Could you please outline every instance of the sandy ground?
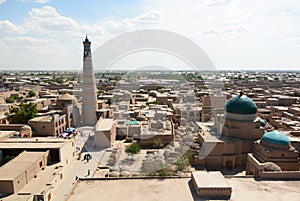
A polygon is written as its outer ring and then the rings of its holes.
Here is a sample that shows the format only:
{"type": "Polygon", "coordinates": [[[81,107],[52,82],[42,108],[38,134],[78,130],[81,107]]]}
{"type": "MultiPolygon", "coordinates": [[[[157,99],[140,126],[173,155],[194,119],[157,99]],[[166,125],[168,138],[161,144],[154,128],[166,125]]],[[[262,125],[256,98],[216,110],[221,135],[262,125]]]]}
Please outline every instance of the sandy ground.
{"type": "Polygon", "coordinates": [[[252,178],[227,178],[226,180],[231,187],[232,185],[233,192],[230,200],[234,200],[237,201],[241,200],[245,201],[249,200],[254,201],[252,200],[277,201],[300,201],[300,181],[263,181],[255,180],[252,178]]]}
{"type": "MultiPolygon", "coordinates": [[[[68,201],[91,200],[100,200],[113,201],[117,200],[128,201],[178,201],[187,201],[200,200],[195,194],[192,184],[190,179],[167,179],[161,180],[157,179],[137,180],[106,180],[84,181],[80,181],[68,201]]],[[[230,200],[240,201],[253,200],[260,201],[258,200],[287,201],[285,200],[294,201],[300,201],[300,181],[256,181],[252,178],[227,178],[226,180],[233,189],[232,195],[230,200]]]]}
{"type": "Polygon", "coordinates": [[[69,201],[79,201],[86,200],[95,201],[97,200],[114,201],[120,200],[125,201],[159,201],[168,200],[172,201],[179,200],[194,200],[189,187],[189,179],[169,179],[165,180],[153,179],[148,179],[146,180],[127,180],[85,181],[80,181],[75,189],[74,194],[70,197],[69,201]]]}

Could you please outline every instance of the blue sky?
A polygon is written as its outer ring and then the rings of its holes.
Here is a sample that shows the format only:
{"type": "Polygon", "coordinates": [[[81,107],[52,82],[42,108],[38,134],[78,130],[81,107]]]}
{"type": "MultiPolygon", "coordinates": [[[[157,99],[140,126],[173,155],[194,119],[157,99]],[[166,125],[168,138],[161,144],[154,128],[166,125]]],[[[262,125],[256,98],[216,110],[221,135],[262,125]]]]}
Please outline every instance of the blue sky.
{"type": "MultiPolygon", "coordinates": [[[[219,70],[241,70],[245,69],[274,70],[290,69],[295,70],[300,70],[300,60],[299,56],[300,48],[300,2],[296,0],[250,0],[125,0],[113,1],[91,0],[0,0],[0,69],[19,69],[23,70],[54,69],[80,69],[82,65],[82,41],[86,33],[90,37],[94,50],[106,41],[126,32],[143,29],[163,29],[182,35],[192,40],[206,52],[219,70]]],[[[128,68],[137,64],[146,66],[153,65],[169,65],[178,68],[185,68],[184,63],[156,53],[152,55],[148,53],[143,56],[140,53],[120,60],[116,67],[128,68]]]]}
{"type": "Polygon", "coordinates": [[[28,12],[33,8],[40,8],[46,5],[51,6],[56,8],[58,12],[62,13],[75,19],[81,21],[87,21],[104,20],[109,19],[131,17],[139,14],[140,10],[138,8],[138,1],[134,0],[126,0],[110,1],[100,0],[96,1],[86,0],[88,1],[80,0],[57,0],[45,1],[45,3],[40,3],[37,1],[8,0],[0,6],[0,19],[9,19],[15,23],[21,23],[23,19],[27,16],[28,12]],[[127,12],[123,12],[125,8],[127,12]]]}

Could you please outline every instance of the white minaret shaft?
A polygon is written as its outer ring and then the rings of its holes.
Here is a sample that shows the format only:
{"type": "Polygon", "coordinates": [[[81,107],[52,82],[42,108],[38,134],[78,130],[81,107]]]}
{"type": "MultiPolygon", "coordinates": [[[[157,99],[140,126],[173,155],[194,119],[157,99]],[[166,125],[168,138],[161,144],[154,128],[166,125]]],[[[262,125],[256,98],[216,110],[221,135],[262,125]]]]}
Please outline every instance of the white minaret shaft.
{"type": "Polygon", "coordinates": [[[97,105],[96,86],[92,60],[91,49],[91,43],[88,39],[87,36],[86,38],[83,42],[84,47],[83,62],[83,68],[82,89],[82,93],[83,97],[82,102],[82,112],[83,122],[84,126],[95,126],[96,122],[97,122],[96,113],[97,105]]]}

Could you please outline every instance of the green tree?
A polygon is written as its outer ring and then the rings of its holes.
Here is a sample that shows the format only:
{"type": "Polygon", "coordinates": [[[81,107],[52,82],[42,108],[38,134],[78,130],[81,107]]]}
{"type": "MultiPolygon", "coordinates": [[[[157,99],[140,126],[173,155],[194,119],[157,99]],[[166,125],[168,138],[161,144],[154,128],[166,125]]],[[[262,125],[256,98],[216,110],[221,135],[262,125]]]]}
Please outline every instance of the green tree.
{"type": "Polygon", "coordinates": [[[107,102],[110,106],[112,103],[112,98],[108,98],[107,101],[107,102]]]}
{"type": "Polygon", "coordinates": [[[175,172],[169,167],[171,166],[163,166],[160,170],[153,172],[149,173],[149,176],[154,176],[167,177],[174,176],[175,174],[175,172]]]}
{"type": "Polygon", "coordinates": [[[32,103],[26,103],[28,104],[21,103],[19,107],[14,107],[11,111],[12,114],[13,112],[13,115],[11,119],[11,123],[18,124],[27,124],[29,120],[37,116],[37,112],[38,112],[36,105],[32,103]]]}
{"type": "Polygon", "coordinates": [[[184,170],[189,164],[189,160],[185,157],[181,157],[175,161],[174,164],[175,165],[177,166],[177,170],[180,171],[184,170]]]}
{"type": "Polygon", "coordinates": [[[161,139],[159,138],[158,138],[154,140],[153,143],[153,147],[157,149],[163,148],[164,146],[164,144],[163,144],[161,139]]]}
{"type": "Polygon", "coordinates": [[[33,97],[37,94],[35,92],[30,90],[28,93],[28,97],[33,97]]]}
{"type": "Polygon", "coordinates": [[[64,83],[64,79],[63,76],[59,76],[61,77],[53,77],[52,81],[60,84],[64,83]]]}
{"type": "Polygon", "coordinates": [[[16,99],[12,96],[10,96],[4,100],[6,101],[4,102],[9,103],[13,103],[15,100],[16,99]]]}
{"type": "Polygon", "coordinates": [[[141,148],[140,149],[140,145],[138,145],[138,144],[134,142],[135,143],[129,144],[131,145],[126,146],[125,152],[129,155],[133,156],[132,157],[136,154],[139,153],[141,148]]]}

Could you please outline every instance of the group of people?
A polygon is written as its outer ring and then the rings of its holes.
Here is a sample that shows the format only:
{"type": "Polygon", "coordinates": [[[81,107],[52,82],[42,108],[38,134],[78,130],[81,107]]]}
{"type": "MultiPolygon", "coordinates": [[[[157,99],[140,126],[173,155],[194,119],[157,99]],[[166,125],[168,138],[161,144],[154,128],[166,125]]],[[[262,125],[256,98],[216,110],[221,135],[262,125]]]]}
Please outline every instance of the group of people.
{"type": "Polygon", "coordinates": [[[84,161],[85,159],[88,163],[91,158],[92,160],[92,156],[89,154],[85,154],[84,157],[84,161]]]}

